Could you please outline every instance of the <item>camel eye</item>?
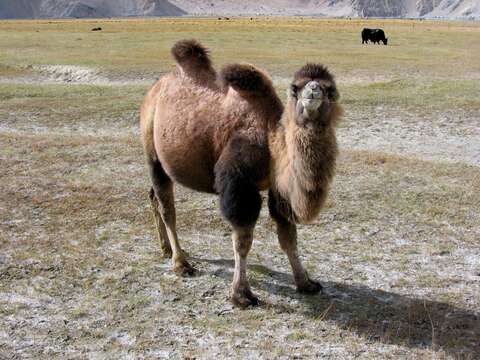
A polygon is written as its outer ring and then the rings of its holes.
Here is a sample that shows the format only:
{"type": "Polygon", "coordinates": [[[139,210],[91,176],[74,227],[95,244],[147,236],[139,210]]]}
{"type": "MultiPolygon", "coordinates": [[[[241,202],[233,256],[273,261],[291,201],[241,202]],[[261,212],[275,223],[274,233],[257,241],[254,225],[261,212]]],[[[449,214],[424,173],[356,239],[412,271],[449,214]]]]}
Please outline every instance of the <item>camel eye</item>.
{"type": "Polygon", "coordinates": [[[335,87],[333,86],[328,86],[326,89],[326,93],[328,98],[332,100],[337,100],[338,98],[338,94],[335,87]]]}

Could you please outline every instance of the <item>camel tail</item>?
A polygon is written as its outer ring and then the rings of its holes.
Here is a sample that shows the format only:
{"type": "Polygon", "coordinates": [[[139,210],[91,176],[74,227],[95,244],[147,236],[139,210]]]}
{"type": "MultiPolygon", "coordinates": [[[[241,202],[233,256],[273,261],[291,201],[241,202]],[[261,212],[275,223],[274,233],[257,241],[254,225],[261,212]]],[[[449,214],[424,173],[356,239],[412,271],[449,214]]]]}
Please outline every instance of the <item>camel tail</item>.
{"type": "Polygon", "coordinates": [[[176,61],[183,69],[187,70],[210,70],[212,65],[208,54],[208,50],[202,45],[197,41],[192,39],[190,40],[183,40],[179,41],[172,47],[171,51],[172,55],[176,61]]]}
{"type": "Polygon", "coordinates": [[[272,83],[268,76],[265,73],[253,66],[248,64],[231,64],[224,67],[223,68],[220,75],[223,87],[226,87],[230,86],[237,91],[255,94],[257,94],[274,91],[272,83]]]}

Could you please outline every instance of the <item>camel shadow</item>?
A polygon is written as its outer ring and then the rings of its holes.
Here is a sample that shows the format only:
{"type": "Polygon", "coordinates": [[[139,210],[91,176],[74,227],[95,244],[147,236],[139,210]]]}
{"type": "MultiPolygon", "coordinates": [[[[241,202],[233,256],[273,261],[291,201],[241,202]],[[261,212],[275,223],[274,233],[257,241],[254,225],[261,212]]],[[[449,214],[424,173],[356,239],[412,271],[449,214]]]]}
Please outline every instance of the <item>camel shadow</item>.
{"type": "MultiPolygon", "coordinates": [[[[323,281],[324,293],[312,296],[298,294],[295,289],[293,277],[289,274],[273,270],[257,263],[249,266],[252,287],[286,298],[295,299],[305,306],[304,315],[313,319],[334,321],[339,327],[353,332],[371,342],[379,342],[415,348],[429,348],[445,352],[457,358],[470,359],[480,359],[480,314],[474,311],[462,309],[446,303],[414,298],[390,292],[369,288],[365,286],[323,281]]],[[[217,260],[196,258],[195,261],[221,266],[213,271],[206,271],[211,275],[221,278],[230,283],[232,276],[233,261],[222,259],[217,260]]],[[[279,312],[299,312],[288,305],[288,300],[286,305],[264,303],[264,306],[272,306],[279,312]]]]}

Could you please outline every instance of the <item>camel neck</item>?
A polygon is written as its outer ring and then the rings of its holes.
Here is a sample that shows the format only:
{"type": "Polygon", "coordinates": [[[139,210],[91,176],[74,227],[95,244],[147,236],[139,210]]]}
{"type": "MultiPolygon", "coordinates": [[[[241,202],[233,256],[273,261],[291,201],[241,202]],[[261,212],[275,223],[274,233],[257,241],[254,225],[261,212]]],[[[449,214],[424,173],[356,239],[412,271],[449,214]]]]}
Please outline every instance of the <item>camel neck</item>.
{"type": "Polygon", "coordinates": [[[279,124],[270,141],[273,162],[271,175],[275,189],[289,204],[294,215],[293,221],[304,223],[313,220],[318,213],[325,199],[332,176],[333,177],[337,152],[335,133],[333,126],[328,126],[321,129],[309,129],[298,126],[290,122],[279,124]]]}

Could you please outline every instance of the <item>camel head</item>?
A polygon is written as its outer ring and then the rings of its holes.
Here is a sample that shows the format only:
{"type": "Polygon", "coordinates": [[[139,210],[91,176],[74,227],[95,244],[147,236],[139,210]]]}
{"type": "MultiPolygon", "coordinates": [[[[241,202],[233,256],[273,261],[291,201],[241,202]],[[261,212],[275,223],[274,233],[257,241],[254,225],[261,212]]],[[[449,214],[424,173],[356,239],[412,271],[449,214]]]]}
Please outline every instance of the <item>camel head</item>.
{"type": "MultiPolygon", "coordinates": [[[[293,82],[290,86],[288,93],[289,97],[288,101],[287,108],[298,126],[311,129],[318,128],[322,128],[331,125],[338,116],[338,111],[339,107],[337,103],[339,96],[334,79],[326,67],[318,64],[307,64],[295,73],[293,82]]],[[[291,122],[291,115],[289,117],[291,122]]]]}

